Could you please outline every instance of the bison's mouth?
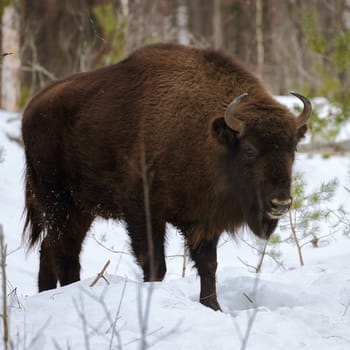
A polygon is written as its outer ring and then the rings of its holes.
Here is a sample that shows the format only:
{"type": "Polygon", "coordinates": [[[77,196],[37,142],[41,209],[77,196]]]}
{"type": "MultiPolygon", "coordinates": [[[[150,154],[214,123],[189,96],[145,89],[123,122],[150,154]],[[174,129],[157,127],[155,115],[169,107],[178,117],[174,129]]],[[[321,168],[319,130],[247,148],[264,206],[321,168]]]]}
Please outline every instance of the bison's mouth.
{"type": "Polygon", "coordinates": [[[273,232],[276,227],[278,222],[288,211],[292,202],[291,197],[283,200],[278,199],[274,199],[270,200],[268,205],[265,205],[264,215],[262,221],[262,233],[264,237],[268,238],[273,232]]]}
{"type": "Polygon", "coordinates": [[[285,214],[287,213],[290,207],[291,203],[292,200],[290,199],[282,201],[277,201],[278,204],[275,202],[272,202],[268,209],[265,212],[265,214],[269,219],[278,220],[285,214]]]}
{"type": "Polygon", "coordinates": [[[284,212],[283,213],[271,211],[266,211],[266,217],[272,220],[278,220],[283,216],[284,212]]]}

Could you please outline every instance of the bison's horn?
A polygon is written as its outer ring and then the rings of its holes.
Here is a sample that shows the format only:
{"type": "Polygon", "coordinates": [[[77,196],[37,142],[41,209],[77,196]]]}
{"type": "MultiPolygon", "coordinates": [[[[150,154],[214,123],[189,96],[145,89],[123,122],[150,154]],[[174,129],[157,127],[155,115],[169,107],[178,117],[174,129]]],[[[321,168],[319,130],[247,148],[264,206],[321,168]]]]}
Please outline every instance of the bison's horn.
{"type": "Polygon", "coordinates": [[[301,94],[296,92],[290,92],[290,93],[298,98],[303,102],[304,108],[301,114],[298,116],[296,120],[297,126],[299,128],[307,123],[307,122],[310,117],[312,110],[312,106],[310,100],[301,94]]]}
{"type": "Polygon", "coordinates": [[[244,126],[244,122],[235,117],[234,116],[235,108],[241,101],[243,99],[249,94],[247,93],[243,93],[234,99],[228,106],[225,112],[224,118],[226,123],[229,128],[235,131],[240,132],[241,132],[244,126]]]}

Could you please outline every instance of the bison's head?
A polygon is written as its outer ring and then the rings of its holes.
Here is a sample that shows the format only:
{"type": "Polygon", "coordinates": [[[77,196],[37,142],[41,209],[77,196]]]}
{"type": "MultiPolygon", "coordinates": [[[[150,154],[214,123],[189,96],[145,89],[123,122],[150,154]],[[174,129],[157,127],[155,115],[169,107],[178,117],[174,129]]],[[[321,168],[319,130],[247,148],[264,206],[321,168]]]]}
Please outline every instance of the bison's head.
{"type": "Polygon", "coordinates": [[[279,219],[289,208],[292,202],[291,193],[291,182],[292,166],[297,144],[304,135],[307,129],[306,124],[310,116],[312,109],[310,101],[302,95],[297,93],[291,93],[303,101],[304,110],[297,118],[284,107],[272,99],[267,99],[260,102],[253,98],[250,102],[246,94],[239,95],[226,109],[225,116],[214,121],[212,127],[214,137],[225,147],[226,171],[228,183],[235,198],[239,198],[239,203],[245,221],[253,232],[259,237],[267,239],[275,229],[279,219]],[[240,103],[244,98],[245,102],[240,103]]]}

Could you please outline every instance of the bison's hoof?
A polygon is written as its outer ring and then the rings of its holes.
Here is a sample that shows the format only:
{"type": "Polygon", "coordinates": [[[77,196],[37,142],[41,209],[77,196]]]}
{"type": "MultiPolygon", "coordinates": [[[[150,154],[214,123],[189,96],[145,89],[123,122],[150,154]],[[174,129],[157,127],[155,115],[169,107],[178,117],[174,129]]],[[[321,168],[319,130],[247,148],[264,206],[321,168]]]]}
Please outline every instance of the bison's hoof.
{"type": "Polygon", "coordinates": [[[215,311],[222,311],[220,306],[218,302],[216,297],[205,297],[200,299],[200,303],[214,310],[215,311]]]}

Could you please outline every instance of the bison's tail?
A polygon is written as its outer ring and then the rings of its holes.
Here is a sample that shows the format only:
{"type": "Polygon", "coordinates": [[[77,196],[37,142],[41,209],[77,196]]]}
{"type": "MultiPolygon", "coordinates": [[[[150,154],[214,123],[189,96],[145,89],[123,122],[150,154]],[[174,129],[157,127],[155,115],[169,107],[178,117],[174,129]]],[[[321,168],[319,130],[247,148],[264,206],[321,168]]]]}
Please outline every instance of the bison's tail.
{"type": "Polygon", "coordinates": [[[44,219],[41,213],[40,206],[38,202],[38,195],[35,191],[35,180],[34,171],[30,164],[28,157],[27,160],[27,164],[25,176],[25,203],[24,214],[25,220],[23,232],[23,241],[26,242],[29,247],[30,248],[34,247],[41,239],[44,234],[45,228],[44,219]]]}

